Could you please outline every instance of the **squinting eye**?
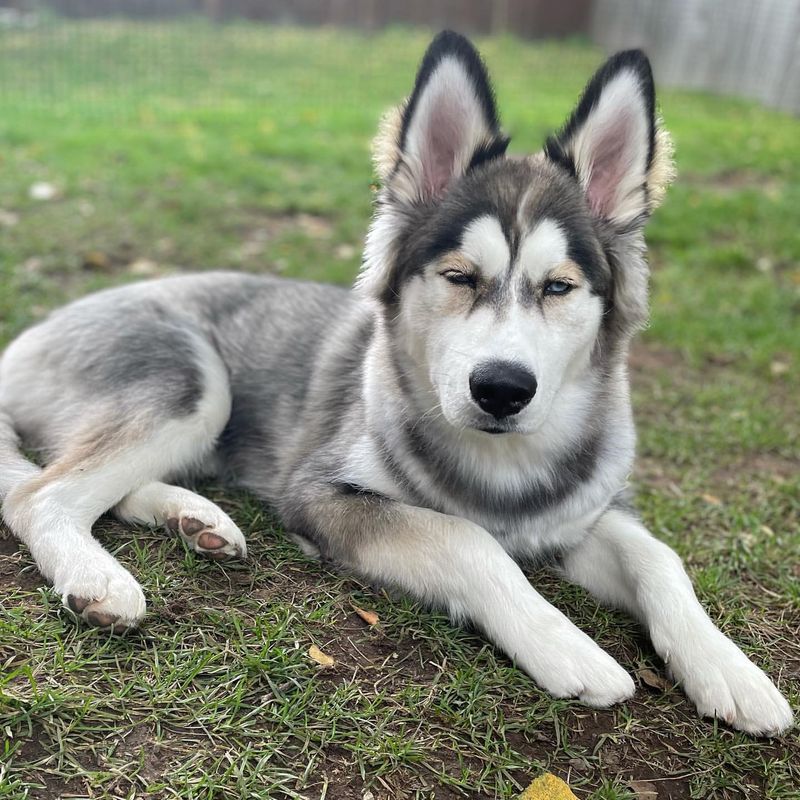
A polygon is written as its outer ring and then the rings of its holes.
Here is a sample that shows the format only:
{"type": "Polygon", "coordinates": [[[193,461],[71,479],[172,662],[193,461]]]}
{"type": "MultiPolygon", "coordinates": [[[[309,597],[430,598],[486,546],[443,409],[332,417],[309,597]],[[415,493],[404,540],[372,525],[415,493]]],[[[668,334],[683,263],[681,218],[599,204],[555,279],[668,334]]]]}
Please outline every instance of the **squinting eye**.
{"type": "Polygon", "coordinates": [[[562,295],[566,294],[574,288],[572,285],[564,281],[558,280],[549,282],[545,287],[544,293],[548,295],[562,295]]]}
{"type": "Polygon", "coordinates": [[[449,282],[455,285],[465,285],[476,289],[477,283],[474,277],[466,273],[455,270],[450,270],[440,274],[449,282]]]}

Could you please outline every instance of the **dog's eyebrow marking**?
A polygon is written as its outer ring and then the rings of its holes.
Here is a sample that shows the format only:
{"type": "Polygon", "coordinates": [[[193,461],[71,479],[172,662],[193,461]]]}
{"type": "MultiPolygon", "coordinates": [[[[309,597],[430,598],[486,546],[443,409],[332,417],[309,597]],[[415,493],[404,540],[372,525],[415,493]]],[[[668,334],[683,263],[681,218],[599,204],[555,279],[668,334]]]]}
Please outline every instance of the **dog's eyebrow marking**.
{"type": "Polygon", "coordinates": [[[545,298],[538,292],[548,281],[565,280],[575,287],[583,285],[584,281],[584,274],[578,265],[570,259],[554,265],[543,274],[542,279],[536,282],[527,274],[523,273],[516,284],[516,297],[523,307],[530,307],[536,302],[538,297],[540,304],[545,298]]]}
{"type": "Polygon", "coordinates": [[[508,266],[511,258],[509,246],[498,218],[491,215],[483,215],[471,221],[465,228],[461,237],[460,253],[470,262],[478,267],[484,277],[488,280],[501,276],[508,266]]]}
{"type": "Polygon", "coordinates": [[[552,219],[546,218],[540,221],[530,232],[525,235],[519,249],[518,261],[522,273],[536,286],[549,272],[555,266],[570,261],[568,240],[561,226],[552,219]]]}

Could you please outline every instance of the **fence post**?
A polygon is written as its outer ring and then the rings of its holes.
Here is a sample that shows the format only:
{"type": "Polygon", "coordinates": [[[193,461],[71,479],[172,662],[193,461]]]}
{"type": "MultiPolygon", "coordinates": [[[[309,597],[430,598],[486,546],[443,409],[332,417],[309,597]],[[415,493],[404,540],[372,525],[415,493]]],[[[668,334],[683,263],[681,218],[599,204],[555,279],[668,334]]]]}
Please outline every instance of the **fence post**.
{"type": "Polygon", "coordinates": [[[509,0],[495,0],[492,4],[491,25],[491,34],[496,35],[507,32],[508,28],[509,14],[509,0]]]}
{"type": "Polygon", "coordinates": [[[205,14],[212,22],[222,22],[222,0],[204,0],[205,14]]]}

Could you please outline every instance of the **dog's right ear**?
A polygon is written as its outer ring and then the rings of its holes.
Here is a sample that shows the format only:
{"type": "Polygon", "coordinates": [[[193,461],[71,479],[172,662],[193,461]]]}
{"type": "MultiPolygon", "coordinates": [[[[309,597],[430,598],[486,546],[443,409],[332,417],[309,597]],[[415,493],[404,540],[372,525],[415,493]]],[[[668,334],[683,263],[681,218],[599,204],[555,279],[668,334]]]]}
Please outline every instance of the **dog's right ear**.
{"type": "Polygon", "coordinates": [[[422,61],[412,94],[398,116],[387,116],[375,147],[377,168],[390,193],[391,199],[402,203],[423,204],[440,201],[453,181],[481,163],[503,155],[510,140],[500,132],[493,91],[484,65],[478,53],[467,39],[451,31],[444,31],[433,40],[422,61]]]}

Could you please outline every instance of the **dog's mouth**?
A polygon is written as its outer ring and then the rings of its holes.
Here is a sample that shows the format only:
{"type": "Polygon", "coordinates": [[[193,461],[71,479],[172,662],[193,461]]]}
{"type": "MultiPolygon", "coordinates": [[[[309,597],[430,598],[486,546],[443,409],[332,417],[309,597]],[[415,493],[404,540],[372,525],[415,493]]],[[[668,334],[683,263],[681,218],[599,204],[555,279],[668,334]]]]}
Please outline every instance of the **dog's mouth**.
{"type": "Polygon", "coordinates": [[[496,420],[491,422],[483,422],[472,427],[479,432],[495,436],[504,434],[519,433],[520,429],[517,423],[511,420],[504,420],[500,421],[496,420]]]}
{"type": "Polygon", "coordinates": [[[497,435],[506,433],[511,432],[507,428],[496,426],[490,426],[488,427],[481,427],[477,428],[482,432],[487,433],[493,435],[497,435]]]}

